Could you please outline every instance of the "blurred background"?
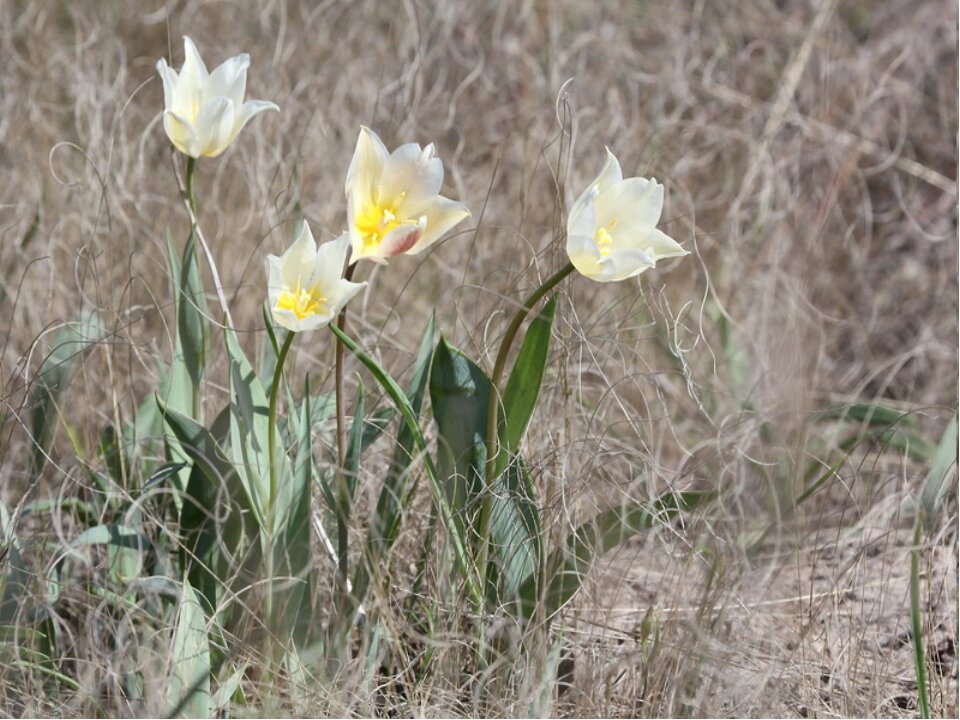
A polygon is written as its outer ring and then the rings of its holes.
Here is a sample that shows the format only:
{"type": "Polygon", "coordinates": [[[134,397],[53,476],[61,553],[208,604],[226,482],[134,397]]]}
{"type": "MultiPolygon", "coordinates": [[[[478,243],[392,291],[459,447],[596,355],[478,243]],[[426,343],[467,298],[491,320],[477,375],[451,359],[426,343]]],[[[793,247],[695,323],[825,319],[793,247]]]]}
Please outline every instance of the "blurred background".
{"type": "MultiPolygon", "coordinates": [[[[615,497],[652,498],[665,488],[718,488],[718,506],[687,526],[665,527],[610,558],[565,618],[571,649],[569,712],[582,715],[916,715],[907,590],[911,526],[904,504],[920,492],[937,442],[956,410],[958,369],[957,114],[957,4],[949,0],[566,1],[562,0],[145,1],[2,0],[0,7],[0,322],[0,474],[4,501],[14,506],[25,492],[70,495],[85,481],[60,463],[30,486],[24,418],[29,385],[57,327],[89,309],[105,322],[106,337],[80,368],[64,399],[76,438],[56,436],[60,453],[95,445],[100,426],[131,414],[156,385],[157,360],[170,358],[172,293],[166,267],[166,235],[181,243],[189,229],[175,175],[183,170],[161,128],[162,88],[154,67],[160,56],[179,69],[185,33],[195,41],[209,69],[241,51],[252,55],[246,97],[274,101],[282,110],[257,117],[223,156],[199,161],[196,188],[201,218],[235,319],[251,352],[264,343],[265,256],[285,249],[301,216],[326,240],[345,228],[344,178],[361,123],[373,128],[391,149],[404,142],[434,143],[445,167],[444,195],[466,202],[474,214],[434,251],[359,271],[371,285],[352,307],[354,334],[399,376],[409,366],[432,307],[444,336],[490,364],[513,304],[564,263],[565,209],[599,170],[609,146],[626,174],[655,177],[666,186],[662,228],[692,253],[617,286],[566,280],[546,391],[526,452],[561,524],[615,497]],[[881,406],[894,413],[884,426],[862,409],[881,406]],[[796,499],[825,471],[827,480],[799,504],[796,499]]],[[[957,714],[957,504],[954,489],[924,548],[924,597],[935,711],[957,714]]],[[[327,333],[300,342],[297,365],[329,387],[334,348],[327,333]]],[[[110,663],[91,639],[85,650],[93,665],[110,663]]]]}

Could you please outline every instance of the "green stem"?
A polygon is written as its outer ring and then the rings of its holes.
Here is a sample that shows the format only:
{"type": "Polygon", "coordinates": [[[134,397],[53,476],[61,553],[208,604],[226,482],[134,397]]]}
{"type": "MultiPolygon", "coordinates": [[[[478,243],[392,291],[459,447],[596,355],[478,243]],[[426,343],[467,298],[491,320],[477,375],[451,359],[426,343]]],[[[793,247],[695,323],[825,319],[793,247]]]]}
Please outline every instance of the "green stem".
{"type": "MultiPolygon", "coordinates": [[[[193,257],[189,259],[195,266],[199,277],[200,267],[199,263],[200,257],[200,250],[197,246],[196,240],[197,234],[197,218],[196,203],[194,193],[194,175],[196,167],[196,159],[191,157],[187,161],[185,176],[185,189],[190,217],[190,233],[193,252],[193,257]]],[[[199,382],[192,383],[192,396],[193,418],[202,422],[202,396],[199,382]]],[[[190,268],[187,264],[188,260],[185,253],[180,265],[184,280],[189,276],[190,268]]],[[[180,302],[197,302],[195,297],[186,298],[184,291],[185,282],[181,281],[180,302]]]]}
{"type": "MultiPolygon", "coordinates": [[[[343,592],[346,598],[348,575],[348,561],[347,552],[349,537],[348,519],[342,500],[349,494],[345,469],[346,458],[345,421],[344,357],[345,347],[338,334],[338,339],[335,351],[335,403],[336,421],[338,505],[337,510],[338,540],[338,569],[343,592]]],[[[336,326],[340,333],[345,333],[347,314],[347,310],[344,306],[337,319],[336,326]]],[[[345,280],[351,281],[357,264],[348,265],[343,275],[345,280]]]]}
{"type": "Polygon", "coordinates": [[[930,718],[928,692],[925,668],[925,655],[923,647],[923,630],[921,600],[920,573],[920,568],[923,534],[923,515],[922,510],[916,521],[911,558],[910,590],[912,630],[917,680],[919,713],[921,718],[930,718]]]}
{"type": "Polygon", "coordinates": [[[192,226],[196,227],[196,214],[197,212],[193,186],[194,174],[196,166],[196,158],[188,157],[187,161],[185,177],[185,190],[189,206],[194,216],[191,220],[192,226]]]}
{"type": "Polygon", "coordinates": [[[535,290],[530,294],[522,305],[516,312],[506,330],[498,352],[490,379],[490,393],[487,411],[485,486],[478,524],[478,529],[481,546],[478,568],[485,583],[487,576],[487,563],[489,548],[490,522],[493,496],[492,491],[498,454],[502,452],[497,438],[498,410],[500,402],[500,380],[503,374],[512,344],[525,318],[543,297],[575,270],[574,266],[569,262],[547,279],[535,290]]]}
{"type": "Polygon", "coordinates": [[[268,514],[268,530],[272,537],[275,530],[274,525],[274,512],[278,491],[278,469],[276,457],[277,419],[277,408],[279,388],[282,383],[282,373],[284,362],[296,333],[288,331],[278,355],[272,384],[270,389],[269,408],[268,452],[270,479],[268,514]]]}

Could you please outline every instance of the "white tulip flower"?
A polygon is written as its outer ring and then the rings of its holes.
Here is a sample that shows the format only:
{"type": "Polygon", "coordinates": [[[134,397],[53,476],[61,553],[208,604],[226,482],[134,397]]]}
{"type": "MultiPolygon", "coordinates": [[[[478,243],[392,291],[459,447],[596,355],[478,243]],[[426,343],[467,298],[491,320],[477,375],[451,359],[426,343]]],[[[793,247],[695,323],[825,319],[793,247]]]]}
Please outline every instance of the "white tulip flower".
{"type": "Polygon", "coordinates": [[[367,283],[353,283],[341,277],[349,246],[349,237],[345,234],[318,247],[308,225],[304,220],[297,240],[279,257],[270,254],[267,259],[268,293],[272,317],[277,324],[294,332],[313,330],[329,324],[341,310],[367,283]]]}
{"type": "Polygon", "coordinates": [[[280,110],[273,102],[259,101],[243,101],[250,57],[244,53],[228,59],[209,74],[192,40],[184,36],[185,60],[179,74],[161,58],[155,66],[162,79],[164,94],[163,126],[170,140],[178,150],[193,158],[218,156],[226,149],[251,118],[267,109],[280,110]]]}
{"type": "Polygon", "coordinates": [[[623,179],[618,159],[607,149],[606,163],[600,173],[587,187],[570,209],[567,225],[567,253],[574,267],[585,276],[598,282],[614,282],[633,277],[654,266],[658,260],[689,254],[678,243],[656,228],[662,211],[664,195],[663,187],[653,179],[635,177],[623,179]]]}
{"type": "Polygon", "coordinates": [[[442,162],[436,155],[432,143],[423,149],[416,143],[405,144],[390,153],[375,132],[362,126],[357,144],[347,175],[346,186],[348,209],[349,236],[352,248],[351,264],[364,257],[385,264],[385,259],[402,253],[415,254],[427,248],[470,214],[465,205],[439,195],[444,175],[442,162]]]}

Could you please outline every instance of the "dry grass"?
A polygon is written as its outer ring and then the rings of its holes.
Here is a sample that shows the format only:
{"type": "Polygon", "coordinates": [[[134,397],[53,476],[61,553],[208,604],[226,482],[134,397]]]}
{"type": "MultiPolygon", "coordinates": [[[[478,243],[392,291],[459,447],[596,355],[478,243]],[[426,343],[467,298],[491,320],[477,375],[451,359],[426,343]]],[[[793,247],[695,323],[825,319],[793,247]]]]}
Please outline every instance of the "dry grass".
{"type": "MultiPolygon", "coordinates": [[[[837,459],[838,424],[810,419],[812,410],[837,401],[880,402],[913,412],[927,437],[937,440],[957,404],[957,9],[954,2],[892,0],[696,2],[398,1],[151,3],[9,0],[0,6],[0,167],[0,313],[9,323],[0,336],[0,463],[4,501],[83,493],[84,480],[64,431],[40,483],[29,486],[25,392],[55,328],[85,307],[98,310],[110,333],[74,379],[61,411],[92,456],[101,426],[130,416],[155,385],[157,358],[169,358],[172,340],[163,237],[184,238],[187,230],[168,143],[158,122],[163,93],[152,65],[164,54],[180,66],[182,33],[196,40],[209,65],[244,50],[252,55],[248,96],[275,100],[283,112],[259,117],[224,157],[200,163],[197,184],[202,218],[236,319],[251,349],[262,343],[263,256],[287,246],[298,211],[327,239],[343,227],[342,182],[360,123],[375,128],[390,147],[402,141],[435,142],[446,167],[445,194],[466,201],[475,213],[471,224],[426,257],[404,258],[369,273],[371,284],[352,321],[363,342],[400,374],[409,363],[432,306],[447,337],[491,363],[510,303],[563,262],[557,235],[564,203],[596,173],[608,144],[629,174],[654,175],[668,187],[663,228],[693,253],[682,261],[617,286],[567,281],[546,393],[527,450],[538,485],[551,499],[559,528],[595,505],[624,496],[648,500],[667,487],[718,488],[717,505],[682,525],[664,527],[611,558],[565,615],[562,656],[570,685],[560,696],[532,681],[503,695],[497,714],[796,716],[917,715],[907,588],[911,534],[902,501],[918,494],[927,466],[883,444],[861,443],[831,481],[793,516],[779,515],[810,469],[837,459]],[[769,522],[776,530],[754,544],[769,522]]],[[[944,519],[930,532],[924,554],[924,598],[933,710],[946,718],[957,714],[957,499],[951,492],[944,519]]],[[[80,684],[109,694],[119,686],[113,671],[138,619],[112,617],[92,598],[70,597],[64,615],[80,684]]],[[[370,714],[370,686],[345,680],[339,687],[263,690],[277,712],[370,714]]],[[[399,711],[435,715],[478,712],[450,678],[439,677],[399,711]]],[[[37,683],[7,690],[7,712],[89,714],[88,694],[48,706],[37,683]]],[[[333,348],[325,333],[300,343],[297,365],[328,384],[333,348]]],[[[107,713],[138,713],[114,696],[107,713]]],[[[371,498],[376,486],[375,459],[366,478],[371,498]]],[[[70,530],[36,527],[30,537],[70,530]]],[[[456,637],[440,657],[456,659],[456,637]]],[[[162,663],[143,648],[142,663],[162,663]]]]}

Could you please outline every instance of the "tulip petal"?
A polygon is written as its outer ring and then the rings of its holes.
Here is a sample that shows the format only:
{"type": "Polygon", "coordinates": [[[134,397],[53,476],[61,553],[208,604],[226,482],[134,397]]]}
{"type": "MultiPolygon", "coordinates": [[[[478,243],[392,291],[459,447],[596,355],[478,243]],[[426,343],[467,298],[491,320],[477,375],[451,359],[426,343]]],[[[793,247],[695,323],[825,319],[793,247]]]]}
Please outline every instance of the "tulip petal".
{"type": "Polygon", "coordinates": [[[312,269],[314,265],[317,253],[317,245],[308,223],[302,222],[297,237],[284,253],[280,260],[282,273],[281,277],[284,287],[293,287],[298,284],[298,280],[302,280],[303,285],[312,285],[312,269]]]}
{"type": "Polygon", "coordinates": [[[228,139],[227,144],[231,143],[250,120],[257,115],[267,110],[274,110],[279,112],[279,107],[274,103],[267,101],[258,101],[254,100],[243,103],[235,119],[228,139]]]}
{"type": "Polygon", "coordinates": [[[396,206],[400,216],[410,216],[416,214],[423,203],[440,192],[444,175],[442,161],[435,155],[432,143],[422,150],[418,144],[410,143],[399,147],[386,159],[379,182],[380,195],[379,201],[385,204],[392,203],[402,196],[404,200],[396,206]]]}
{"type": "Polygon", "coordinates": [[[673,257],[683,256],[689,254],[687,251],[674,240],[658,229],[654,228],[637,247],[642,249],[656,260],[673,257]]]}
{"type": "Polygon", "coordinates": [[[192,125],[178,113],[168,110],[163,113],[163,126],[168,137],[177,149],[188,156],[195,158],[199,156],[197,139],[192,125]]]}
{"type": "Polygon", "coordinates": [[[156,68],[162,80],[164,97],[164,108],[171,108],[176,96],[176,88],[178,80],[178,76],[177,72],[168,66],[165,59],[161,58],[156,64],[156,68]]]}
{"type": "Polygon", "coordinates": [[[622,181],[622,171],[617,159],[607,147],[604,165],[598,175],[587,186],[571,207],[568,217],[572,220],[581,214],[585,208],[598,194],[614,184],[622,181]]]}
{"type": "Polygon", "coordinates": [[[416,255],[432,245],[451,229],[471,215],[465,204],[437,195],[423,204],[420,211],[425,219],[425,230],[420,238],[407,252],[416,255]]]}
{"type": "Polygon", "coordinates": [[[403,223],[389,231],[383,238],[376,250],[376,256],[387,258],[404,253],[409,253],[414,246],[420,241],[427,227],[427,216],[422,216],[415,222],[409,222],[403,223]]]}
{"type": "Polygon", "coordinates": [[[633,247],[634,243],[629,241],[629,236],[645,236],[648,230],[654,228],[659,221],[662,210],[664,193],[663,186],[655,181],[639,177],[632,177],[614,184],[601,191],[595,199],[596,221],[598,227],[603,227],[615,220],[617,224],[614,232],[617,237],[624,237],[623,241],[633,247]]]}
{"type": "Polygon", "coordinates": [[[362,126],[360,132],[355,150],[348,169],[346,181],[346,191],[348,196],[353,192],[355,201],[359,203],[357,209],[365,202],[377,203],[377,199],[374,195],[384,167],[390,155],[385,146],[375,132],[362,126]]]}
{"type": "Polygon", "coordinates": [[[207,157],[216,157],[224,151],[232,138],[231,136],[234,125],[234,107],[232,101],[225,97],[215,97],[202,106],[193,125],[198,141],[199,155],[207,157]]]}
{"type": "Polygon", "coordinates": [[[331,320],[338,315],[346,304],[362,290],[367,286],[367,282],[354,283],[341,278],[337,280],[334,286],[335,290],[333,294],[336,299],[331,306],[331,320]]]}
{"type": "Polygon", "coordinates": [[[312,285],[318,283],[323,287],[335,287],[337,282],[341,279],[349,246],[349,238],[345,233],[333,240],[322,244],[315,251],[315,257],[312,261],[312,267],[308,284],[312,285]]]}
{"type": "Polygon", "coordinates": [[[609,273],[605,281],[616,282],[633,277],[655,266],[655,260],[647,253],[636,248],[619,248],[610,252],[604,260],[609,273]]]}
{"type": "Polygon", "coordinates": [[[206,80],[208,76],[208,72],[204,62],[192,40],[188,36],[184,36],[184,44],[185,58],[182,70],[181,75],[191,80],[195,80],[199,84],[206,80]]]}
{"type": "Polygon", "coordinates": [[[176,95],[173,105],[170,109],[174,110],[191,121],[195,120],[200,111],[203,101],[203,87],[208,75],[204,64],[195,46],[190,38],[185,36],[184,43],[185,59],[176,84],[176,95]]]}
{"type": "Polygon", "coordinates": [[[246,84],[246,72],[250,62],[249,54],[243,53],[227,60],[211,72],[203,88],[203,101],[206,102],[215,97],[220,96],[230,98],[238,107],[242,105],[246,84]]]}
{"type": "Polygon", "coordinates": [[[571,262],[581,274],[591,279],[599,279],[606,271],[601,263],[602,257],[592,236],[567,234],[567,253],[571,262]]]}
{"type": "Polygon", "coordinates": [[[597,228],[596,213],[592,200],[596,197],[596,190],[588,188],[577,201],[568,216],[567,231],[568,238],[576,236],[593,238],[597,228]]]}

